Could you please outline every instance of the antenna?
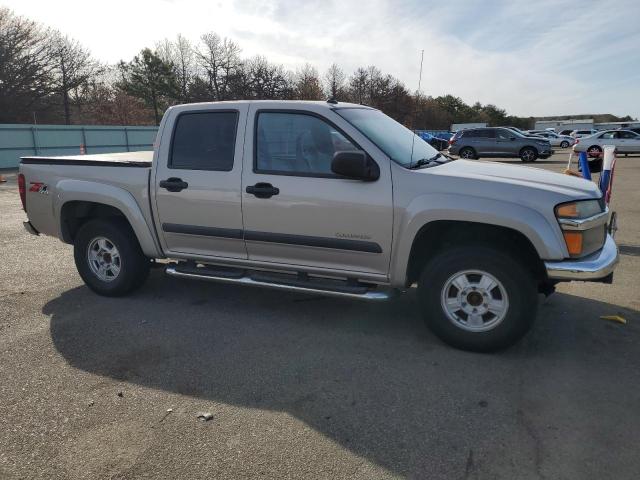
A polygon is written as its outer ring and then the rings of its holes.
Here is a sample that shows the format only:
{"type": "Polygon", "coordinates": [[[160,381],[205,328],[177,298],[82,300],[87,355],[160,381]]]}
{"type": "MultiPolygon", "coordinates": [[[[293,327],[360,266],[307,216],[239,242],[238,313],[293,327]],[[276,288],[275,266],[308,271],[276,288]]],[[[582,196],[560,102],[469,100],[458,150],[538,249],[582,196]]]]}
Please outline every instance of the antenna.
{"type": "Polygon", "coordinates": [[[417,114],[417,100],[419,100],[420,91],[421,87],[421,81],[423,68],[424,48],[421,52],[421,57],[419,77],[418,88],[416,92],[416,101],[414,111],[411,122],[412,141],[410,163],[410,167],[413,160],[413,155],[415,139],[416,134],[414,130],[415,122],[415,118],[417,114]]]}

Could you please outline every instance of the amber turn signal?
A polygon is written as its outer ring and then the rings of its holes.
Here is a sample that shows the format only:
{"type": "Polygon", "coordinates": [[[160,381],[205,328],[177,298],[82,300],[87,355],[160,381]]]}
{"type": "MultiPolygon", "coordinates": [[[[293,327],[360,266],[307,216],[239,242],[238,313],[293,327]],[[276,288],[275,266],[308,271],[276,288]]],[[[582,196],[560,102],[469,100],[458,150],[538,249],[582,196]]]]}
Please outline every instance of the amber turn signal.
{"type": "Polygon", "coordinates": [[[578,205],[575,203],[567,203],[556,207],[556,216],[559,218],[574,218],[578,217],[578,205]]]}
{"type": "Polygon", "coordinates": [[[563,235],[567,246],[568,251],[571,256],[577,256],[581,254],[583,249],[583,237],[582,232],[578,231],[563,231],[563,235]]]}

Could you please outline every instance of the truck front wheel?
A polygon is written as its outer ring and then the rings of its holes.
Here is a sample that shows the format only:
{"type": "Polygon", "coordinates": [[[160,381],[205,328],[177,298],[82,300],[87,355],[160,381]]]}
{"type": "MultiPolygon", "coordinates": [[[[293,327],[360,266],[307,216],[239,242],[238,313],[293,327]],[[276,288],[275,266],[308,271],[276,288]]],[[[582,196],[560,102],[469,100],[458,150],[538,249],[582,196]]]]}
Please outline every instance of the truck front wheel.
{"type": "Polygon", "coordinates": [[[145,257],[133,232],[127,222],[117,219],[95,219],[84,224],[77,233],[74,243],[74,256],[77,269],[85,284],[93,291],[104,296],[124,296],[142,285],[148,276],[150,265],[149,259],[145,257]]]}
{"type": "Polygon", "coordinates": [[[457,348],[474,351],[492,351],[505,348],[517,342],[530,328],[536,316],[537,304],[537,288],[532,274],[513,256],[490,247],[461,246],[450,248],[439,253],[426,264],[419,279],[418,297],[427,326],[445,342],[457,348]]]}

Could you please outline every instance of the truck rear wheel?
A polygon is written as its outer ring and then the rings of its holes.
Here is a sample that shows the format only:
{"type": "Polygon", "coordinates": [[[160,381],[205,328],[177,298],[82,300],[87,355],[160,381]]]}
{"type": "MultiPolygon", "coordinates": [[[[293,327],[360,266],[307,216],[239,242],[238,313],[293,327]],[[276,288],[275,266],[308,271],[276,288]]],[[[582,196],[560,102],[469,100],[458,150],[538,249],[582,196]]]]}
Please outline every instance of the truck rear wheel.
{"type": "Polygon", "coordinates": [[[150,265],[149,259],[145,257],[131,228],[125,221],[97,219],[86,223],[78,230],[74,243],[74,256],[77,269],[85,284],[93,291],[104,296],[122,296],[128,294],[142,285],[148,276],[150,265]]]}
{"type": "Polygon", "coordinates": [[[445,342],[457,348],[474,351],[492,351],[505,348],[513,344],[526,334],[535,319],[537,308],[537,287],[532,275],[515,257],[490,247],[460,246],[442,251],[426,264],[419,279],[418,297],[427,326],[445,342]]]}

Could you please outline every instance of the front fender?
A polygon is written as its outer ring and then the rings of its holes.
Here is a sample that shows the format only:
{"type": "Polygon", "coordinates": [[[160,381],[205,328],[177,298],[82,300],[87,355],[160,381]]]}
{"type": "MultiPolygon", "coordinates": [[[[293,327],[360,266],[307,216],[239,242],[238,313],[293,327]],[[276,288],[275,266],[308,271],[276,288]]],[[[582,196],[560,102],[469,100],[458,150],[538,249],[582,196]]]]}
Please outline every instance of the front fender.
{"type": "Polygon", "coordinates": [[[398,241],[393,255],[391,277],[392,285],[399,287],[405,284],[412,244],[418,233],[428,223],[441,220],[472,222],[505,227],[519,232],[529,239],[541,259],[561,259],[567,256],[566,246],[560,229],[555,219],[549,219],[536,210],[520,204],[468,195],[452,194],[426,194],[415,198],[401,214],[396,235],[398,241]]]}
{"type": "Polygon", "coordinates": [[[121,188],[106,184],[80,180],[66,179],[57,183],[55,188],[56,194],[53,205],[55,218],[58,218],[58,237],[62,239],[61,211],[64,204],[73,201],[83,201],[107,205],[116,208],[125,216],[132,228],[145,255],[152,258],[163,256],[153,233],[153,228],[147,222],[140,207],[131,193],[121,188]]]}

